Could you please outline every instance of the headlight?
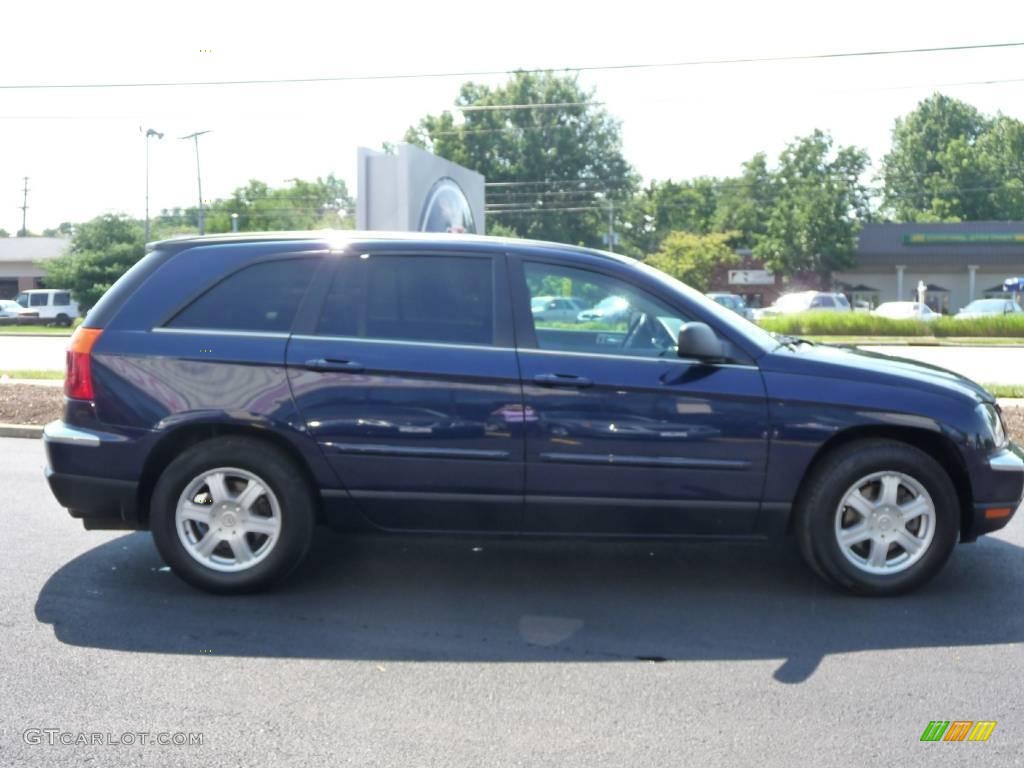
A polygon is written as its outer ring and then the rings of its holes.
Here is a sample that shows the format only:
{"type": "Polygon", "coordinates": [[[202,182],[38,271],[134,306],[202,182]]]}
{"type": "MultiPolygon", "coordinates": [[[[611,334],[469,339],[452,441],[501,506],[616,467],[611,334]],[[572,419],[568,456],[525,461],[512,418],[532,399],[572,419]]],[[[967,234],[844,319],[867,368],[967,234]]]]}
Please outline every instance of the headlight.
{"type": "Polygon", "coordinates": [[[987,428],[989,435],[992,439],[996,448],[1003,448],[1008,444],[1008,440],[1001,414],[995,405],[986,403],[978,406],[977,411],[981,416],[987,428]]]}

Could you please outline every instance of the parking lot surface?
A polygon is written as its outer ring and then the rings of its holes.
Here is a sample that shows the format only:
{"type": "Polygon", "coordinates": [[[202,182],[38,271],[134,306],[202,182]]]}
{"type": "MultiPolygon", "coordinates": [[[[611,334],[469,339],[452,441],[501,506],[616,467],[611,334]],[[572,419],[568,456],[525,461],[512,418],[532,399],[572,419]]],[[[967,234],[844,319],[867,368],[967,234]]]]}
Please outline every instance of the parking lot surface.
{"type": "Polygon", "coordinates": [[[53,501],[42,478],[43,447],[35,441],[0,439],[0,523],[3,527],[0,675],[0,766],[143,765],[621,766],[626,765],[924,765],[947,764],[1020,765],[1024,755],[1024,616],[1020,610],[1024,568],[1022,523],[956,552],[945,572],[918,594],[883,601],[835,594],[808,573],[788,540],[770,544],[636,544],[425,539],[355,540],[324,532],[307,564],[274,594],[222,599],[194,591],[165,570],[147,533],[86,532],[53,501]],[[203,734],[203,745],[27,745],[25,731],[37,727],[116,738],[127,732],[203,734]],[[987,743],[921,743],[924,728],[935,719],[997,720],[998,724],[987,743]]]}

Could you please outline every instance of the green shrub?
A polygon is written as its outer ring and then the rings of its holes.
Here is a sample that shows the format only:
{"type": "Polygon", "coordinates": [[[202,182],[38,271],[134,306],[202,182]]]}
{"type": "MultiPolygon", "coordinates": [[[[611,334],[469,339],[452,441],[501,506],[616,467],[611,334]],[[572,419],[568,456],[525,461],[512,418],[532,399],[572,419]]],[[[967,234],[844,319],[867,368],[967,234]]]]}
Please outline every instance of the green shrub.
{"type": "Polygon", "coordinates": [[[72,331],[78,328],[79,325],[81,325],[85,318],[81,317],[76,317],[72,322],[71,327],[70,325],[72,331]]]}
{"type": "Polygon", "coordinates": [[[826,336],[889,336],[912,337],[981,337],[1024,338],[1024,315],[998,316],[987,318],[957,320],[949,315],[929,323],[912,320],[895,320],[862,313],[809,312],[761,319],[759,324],[768,331],[789,335],[826,336]]]}

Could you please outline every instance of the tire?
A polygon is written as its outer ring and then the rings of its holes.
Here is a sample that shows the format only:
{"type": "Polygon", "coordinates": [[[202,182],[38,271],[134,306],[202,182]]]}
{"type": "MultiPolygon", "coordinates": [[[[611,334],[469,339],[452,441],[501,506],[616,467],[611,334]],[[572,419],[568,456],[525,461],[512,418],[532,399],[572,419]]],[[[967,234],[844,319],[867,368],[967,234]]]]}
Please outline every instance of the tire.
{"type": "Polygon", "coordinates": [[[813,471],[796,505],[796,532],[802,557],[815,572],[845,590],[859,595],[884,596],[904,593],[920,587],[936,575],[949,558],[959,537],[960,513],[957,492],[948,474],[931,456],[912,446],[894,440],[861,440],[833,450],[813,471]]]}
{"type": "Polygon", "coordinates": [[[171,462],[155,484],[150,507],[150,527],[157,549],[175,574],[194,587],[216,593],[233,594],[263,590],[281,580],[302,561],[311,544],[315,526],[316,509],[314,494],[297,466],[286,453],[264,441],[246,437],[220,437],[197,444],[171,462]]]}
{"type": "Polygon", "coordinates": [[[67,327],[71,325],[71,319],[67,315],[63,314],[59,314],[56,318],[56,325],[62,327],[67,327]]]}

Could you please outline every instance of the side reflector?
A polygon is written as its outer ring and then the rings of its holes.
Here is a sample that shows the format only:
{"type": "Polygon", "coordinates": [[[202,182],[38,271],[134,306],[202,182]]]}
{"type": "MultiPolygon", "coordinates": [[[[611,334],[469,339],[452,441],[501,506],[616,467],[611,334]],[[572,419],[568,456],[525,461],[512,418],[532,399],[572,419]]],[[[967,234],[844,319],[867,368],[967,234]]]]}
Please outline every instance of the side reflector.
{"type": "Polygon", "coordinates": [[[80,326],[72,335],[66,355],[66,375],[64,385],[64,394],[71,399],[93,400],[94,394],[91,372],[91,351],[100,337],[102,329],[86,328],[80,326]]]}
{"type": "Polygon", "coordinates": [[[1009,517],[1012,511],[1012,508],[991,508],[985,511],[985,515],[986,519],[997,519],[1009,517]]]}

